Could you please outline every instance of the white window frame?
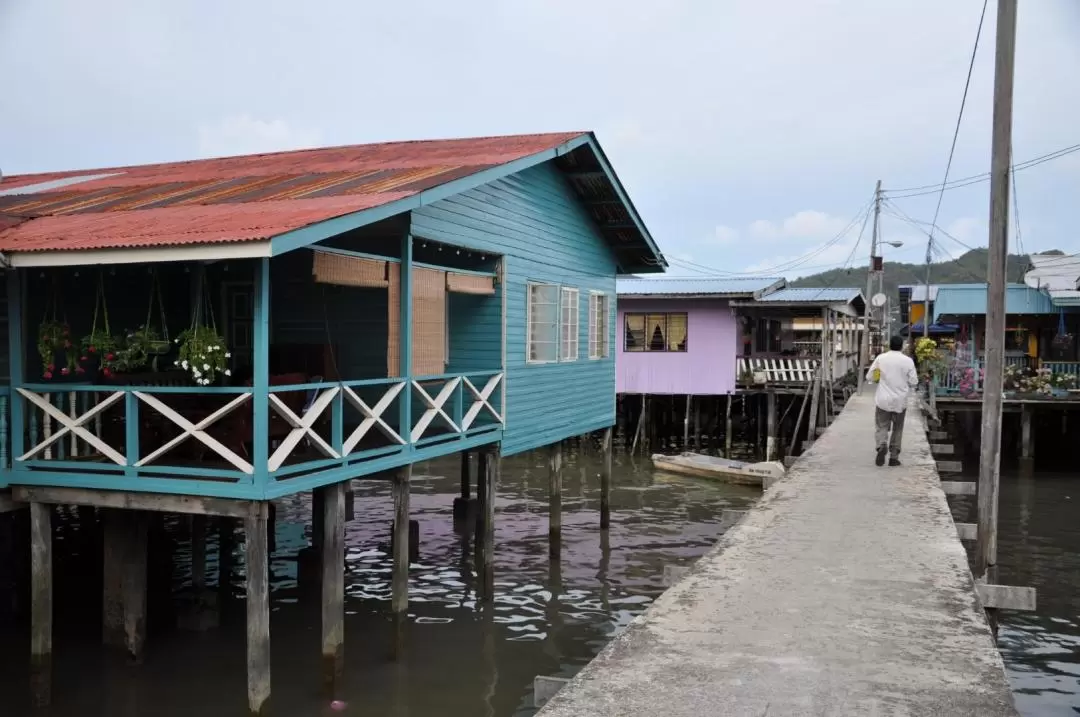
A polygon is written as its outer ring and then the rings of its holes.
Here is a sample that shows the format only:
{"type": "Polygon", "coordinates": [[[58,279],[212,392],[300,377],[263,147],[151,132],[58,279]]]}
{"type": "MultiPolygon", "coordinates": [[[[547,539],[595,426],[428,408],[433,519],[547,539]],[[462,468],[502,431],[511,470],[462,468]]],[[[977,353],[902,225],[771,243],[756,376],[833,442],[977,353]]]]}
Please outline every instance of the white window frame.
{"type": "Polygon", "coordinates": [[[589,302],[589,360],[601,360],[610,357],[610,336],[611,330],[609,293],[597,291],[590,291],[589,302]],[[597,317],[603,315],[603,332],[600,334],[597,317]],[[603,310],[601,315],[601,306],[603,310]]]}
{"type": "Polygon", "coordinates": [[[577,288],[562,286],[560,290],[559,305],[560,327],[559,358],[560,362],[570,362],[577,361],[580,357],[580,311],[579,292],[577,288]],[[569,308],[570,313],[566,313],[569,308]]]}
{"type": "Polygon", "coordinates": [[[527,364],[539,365],[557,363],[561,352],[561,338],[560,334],[561,318],[561,287],[558,283],[536,282],[526,282],[526,344],[525,348],[527,364]],[[549,288],[556,289],[555,308],[555,332],[554,343],[555,353],[552,359],[534,359],[532,350],[533,324],[533,309],[532,298],[533,288],[549,288]]]}

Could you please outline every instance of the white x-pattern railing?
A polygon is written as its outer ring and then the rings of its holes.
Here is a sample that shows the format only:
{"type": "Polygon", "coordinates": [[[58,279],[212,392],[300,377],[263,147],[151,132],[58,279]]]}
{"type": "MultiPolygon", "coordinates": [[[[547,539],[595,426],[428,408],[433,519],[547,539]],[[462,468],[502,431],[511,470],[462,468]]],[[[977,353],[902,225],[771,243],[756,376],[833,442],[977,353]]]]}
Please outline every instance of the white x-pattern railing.
{"type": "MultiPolygon", "coordinates": [[[[504,419],[492,400],[504,377],[501,372],[488,376],[481,388],[468,374],[390,383],[377,401],[371,403],[358,393],[358,386],[347,383],[327,384],[316,392],[303,411],[297,412],[275,393],[268,395],[269,408],[289,425],[290,431],[269,456],[268,469],[272,472],[281,468],[304,442],[327,458],[345,458],[357,452],[362,441],[374,428],[394,445],[402,446],[420,441],[439,418],[454,433],[468,432],[485,410],[500,426],[504,419]],[[360,413],[361,419],[337,449],[318,432],[317,428],[336,401],[343,401],[360,413]],[[396,401],[411,400],[414,395],[424,405],[424,411],[413,423],[407,435],[387,421],[387,412],[396,401]],[[459,391],[463,406],[453,409],[448,408],[459,391]],[[432,393],[430,383],[443,380],[442,388],[432,393]],[[452,413],[462,413],[457,421],[452,413]]],[[[103,440],[100,435],[101,416],[111,407],[124,401],[126,391],[99,392],[95,404],[78,413],[73,400],[69,413],[51,402],[50,395],[18,387],[17,393],[42,412],[44,419],[41,439],[16,460],[52,459],[52,448],[71,435],[73,454],[78,439],[120,467],[129,465],[129,457],[103,440]]],[[[136,398],[180,429],[180,433],[134,463],[135,467],[151,466],[187,439],[194,439],[244,474],[252,475],[256,469],[249,460],[210,434],[207,430],[250,402],[254,397],[250,391],[237,394],[224,405],[197,421],[190,420],[153,393],[133,389],[136,398]]]]}

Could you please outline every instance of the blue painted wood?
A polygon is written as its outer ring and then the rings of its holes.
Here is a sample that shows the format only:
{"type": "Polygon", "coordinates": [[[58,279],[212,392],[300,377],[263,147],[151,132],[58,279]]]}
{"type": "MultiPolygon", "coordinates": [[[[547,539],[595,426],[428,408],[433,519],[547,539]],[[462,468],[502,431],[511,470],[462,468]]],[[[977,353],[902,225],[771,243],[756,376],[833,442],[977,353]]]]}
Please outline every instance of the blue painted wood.
{"type": "MultiPolygon", "coordinates": [[[[414,395],[412,383],[412,332],[413,238],[411,234],[406,234],[402,240],[402,261],[400,267],[400,330],[399,334],[400,354],[399,376],[405,379],[405,387],[399,399],[399,427],[405,440],[409,442],[409,433],[412,429],[412,406],[414,395]]],[[[406,450],[411,451],[411,444],[407,444],[406,450]]]]}
{"type": "Polygon", "coordinates": [[[448,298],[448,325],[449,345],[447,369],[453,373],[500,369],[502,362],[502,304],[501,287],[497,287],[496,295],[490,296],[449,293],[448,298]]]}
{"type": "Polygon", "coordinates": [[[270,313],[271,309],[270,296],[270,285],[271,279],[269,258],[261,258],[255,272],[255,282],[253,296],[253,391],[253,417],[252,464],[254,468],[254,482],[257,487],[263,490],[268,482],[269,438],[269,377],[270,313]]]}
{"type": "Polygon", "coordinates": [[[262,489],[249,482],[202,481],[142,476],[134,479],[130,478],[119,479],[114,476],[70,471],[19,470],[12,473],[12,485],[53,486],[107,490],[126,490],[161,493],[256,500],[262,499],[262,489]]]}
{"type": "Polygon", "coordinates": [[[313,244],[432,203],[550,160],[574,150],[590,141],[589,134],[583,134],[558,147],[540,152],[445,183],[411,196],[387,204],[335,218],[276,236],[271,239],[271,255],[275,256],[313,244]]]}
{"type": "MultiPolygon", "coordinates": [[[[14,393],[14,388],[21,385],[25,379],[23,358],[26,352],[22,317],[23,313],[23,272],[16,270],[5,272],[7,279],[7,304],[8,344],[10,351],[10,381],[13,393],[10,407],[11,451],[13,456],[20,456],[24,454],[25,401],[14,393]]],[[[6,471],[0,473],[0,485],[5,485],[9,476],[6,471]]]]}
{"type": "Polygon", "coordinates": [[[139,399],[133,392],[129,392],[124,395],[125,411],[125,452],[128,466],[133,468],[140,459],[139,450],[139,399]]]}
{"type": "Polygon", "coordinates": [[[4,484],[6,480],[4,476],[10,465],[9,440],[9,403],[10,397],[5,386],[3,391],[0,395],[0,484],[4,484]]]}
{"type": "MultiPolygon", "coordinates": [[[[414,236],[504,256],[506,336],[506,424],[502,444],[502,455],[511,455],[614,424],[615,381],[615,275],[618,268],[614,254],[560,171],[548,162],[412,211],[411,230],[414,236]],[[550,283],[579,289],[579,360],[564,363],[532,364],[526,362],[526,284],[530,282],[550,283]],[[588,359],[589,291],[602,292],[608,296],[608,357],[597,360],[588,359]]],[[[481,342],[478,357],[464,356],[464,363],[490,361],[494,348],[491,335],[492,315],[474,331],[488,331],[486,346],[481,342]]],[[[451,361],[455,368],[454,346],[452,338],[451,361]]]]}

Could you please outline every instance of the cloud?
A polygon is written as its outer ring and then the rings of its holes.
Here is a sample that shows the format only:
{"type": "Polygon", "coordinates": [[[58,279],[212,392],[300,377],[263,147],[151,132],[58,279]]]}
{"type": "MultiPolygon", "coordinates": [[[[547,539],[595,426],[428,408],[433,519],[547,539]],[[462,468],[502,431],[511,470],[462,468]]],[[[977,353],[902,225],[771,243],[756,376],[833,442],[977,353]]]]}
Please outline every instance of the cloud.
{"type": "Polygon", "coordinates": [[[762,219],[752,222],[749,226],[749,232],[752,237],[765,240],[810,239],[826,239],[834,237],[850,224],[850,219],[846,219],[815,210],[802,210],[778,222],[762,219]]]}
{"type": "Polygon", "coordinates": [[[213,124],[200,124],[198,128],[198,143],[197,152],[200,157],[216,157],[301,149],[318,146],[321,141],[321,132],[316,129],[294,127],[283,119],[261,120],[246,114],[228,116],[213,124]]]}
{"type": "Polygon", "coordinates": [[[740,236],[739,230],[726,225],[717,225],[714,229],[712,236],[708,237],[705,243],[713,245],[723,246],[732,244],[737,241],[740,236]]]}

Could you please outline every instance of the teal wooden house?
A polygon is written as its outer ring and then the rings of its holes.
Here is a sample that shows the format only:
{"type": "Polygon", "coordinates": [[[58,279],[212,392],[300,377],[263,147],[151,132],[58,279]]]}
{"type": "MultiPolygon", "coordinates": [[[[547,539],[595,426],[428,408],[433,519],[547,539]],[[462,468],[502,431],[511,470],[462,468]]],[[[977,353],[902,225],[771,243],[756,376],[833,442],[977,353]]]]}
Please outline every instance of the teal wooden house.
{"type": "MultiPolygon", "coordinates": [[[[155,165],[8,177],[0,180],[0,244],[6,289],[7,342],[1,366],[9,380],[0,399],[0,486],[9,490],[5,505],[31,504],[32,536],[45,540],[50,503],[218,514],[246,520],[249,570],[265,559],[266,500],[303,491],[326,488],[327,542],[333,550],[342,485],[350,479],[392,470],[405,477],[400,502],[407,519],[408,465],[445,454],[480,451],[478,490],[490,515],[498,458],[612,426],[615,421],[615,276],[664,270],[665,262],[592,133],[572,133],[354,146],[155,165]]],[[[256,712],[265,701],[259,653],[265,624],[265,579],[249,581],[249,697],[256,712]]],[[[47,625],[34,615],[35,649],[42,653],[47,625]]],[[[35,564],[35,580],[50,580],[46,566],[35,564]]]]}

